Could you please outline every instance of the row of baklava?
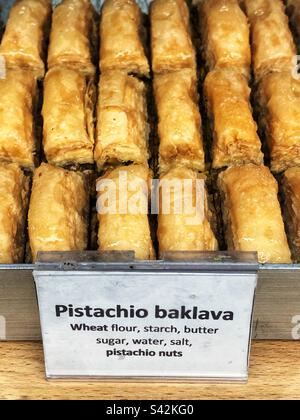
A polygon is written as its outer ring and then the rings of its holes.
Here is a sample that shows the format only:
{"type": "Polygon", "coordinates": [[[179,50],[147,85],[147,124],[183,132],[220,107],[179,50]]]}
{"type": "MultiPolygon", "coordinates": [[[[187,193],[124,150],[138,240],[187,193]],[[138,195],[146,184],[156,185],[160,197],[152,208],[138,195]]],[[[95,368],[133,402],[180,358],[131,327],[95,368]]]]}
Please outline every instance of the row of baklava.
{"type": "MultiPolygon", "coordinates": [[[[282,218],[278,195],[278,184],[267,167],[249,164],[243,166],[230,168],[219,175],[218,186],[223,199],[223,215],[228,249],[238,251],[257,251],[261,263],[288,263],[292,261],[282,218]]],[[[84,174],[59,168],[48,164],[43,164],[35,171],[29,208],[28,227],[29,239],[33,260],[39,251],[59,251],[86,250],[88,246],[88,235],[89,191],[84,174]]],[[[137,259],[154,259],[155,255],[148,215],[148,201],[151,195],[151,172],[146,165],[131,165],[118,167],[107,172],[97,182],[98,195],[99,239],[99,250],[104,251],[134,251],[137,259]],[[115,208],[106,212],[104,206],[109,196],[107,187],[115,208]],[[125,201],[125,211],[121,210],[120,203],[125,201]],[[134,205],[135,210],[128,211],[128,205],[134,205]]],[[[175,167],[163,176],[159,185],[160,199],[157,234],[160,254],[175,251],[193,252],[218,249],[218,244],[213,229],[213,216],[203,182],[200,189],[197,182],[204,178],[195,171],[181,167],[175,167]],[[188,180],[192,181],[190,188],[182,190],[188,180]],[[179,182],[179,189],[172,189],[175,181],[179,182]],[[165,198],[169,203],[169,209],[163,206],[165,198]],[[182,209],[177,212],[178,204],[182,209]]],[[[29,181],[16,164],[0,164],[0,263],[21,263],[24,257],[26,221],[29,193],[29,181]]],[[[287,228],[294,261],[300,261],[300,168],[287,170],[283,178],[282,189],[285,197],[284,208],[287,228]]]]}
{"type": "MultiPolygon", "coordinates": [[[[44,119],[44,150],[48,162],[59,165],[91,163],[96,161],[100,169],[112,163],[130,160],[137,163],[145,163],[149,157],[145,85],[127,73],[149,74],[148,62],[140,39],[141,13],[134,1],[107,0],[103,8],[101,22],[101,68],[104,72],[100,82],[100,98],[96,139],[94,145],[93,113],[95,94],[94,82],[85,75],[95,72],[91,53],[95,30],[95,23],[90,2],[85,0],[65,0],[54,10],[48,61],[50,69],[45,80],[44,119]],[[130,25],[123,27],[127,17],[132,16],[130,25]],[[70,25],[72,34],[63,34],[70,25]],[[134,51],[128,51],[129,47],[138,44],[134,51]]],[[[237,0],[220,0],[208,0],[199,4],[204,51],[209,72],[206,78],[204,91],[213,132],[212,169],[250,162],[260,164],[264,161],[261,146],[250,103],[250,89],[247,82],[250,72],[251,57],[247,19],[237,0]]],[[[159,125],[161,170],[166,171],[169,161],[176,161],[194,169],[204,170],[205,162],[198,105],[195,51],[192,44],[189,25],[189,12],[184,0],[161,1],[155,0],[151,9],[153,62],[155,94],[160,121],[159,125]],[[175,123],[177,128],[169,130],[175,123]]],[[[300,128],[300,81],[292,76],[292,60],[296,52],[281,0],[244,0],[251,25],[254,71],[258,85],[256,99],[259,106],[261,125],[265,133],[271,157],[271,168],[275,173],[300,164],[299,132],[300,128]]],[[[26,102],[26,110],[17,127],[16,121],[11,121],[13,114],[3,113],[5,133],[13,124],[8,143],[2,132],[0,156],[2,161],[13,161],[27,168],[34,168],[36,147],[30,119],[31,96],[35,94],[34,81],[25,73],[8,70],[7,80],[1,82],[3,109],[15,108],[21,110],[26,102]]],[[[15,49],[16,32],[26,40],[25,32],[30,26],[27,21],[17,27],[21,3],[32,21],[34,17],[31,0],[21,0],[12,9],[0,49],[9,62],[18,56],[15,49]]],[[[36,44],[42,43],[41,34],[36,36],[36,44]]],[[[24,59],[32,55],[28,50],[24,59]]],[[[35,43],[33,36],[30,44],[35,43]]]]}
{"type": "MultiPolygon", "coordinates": [[[[161,181],[193,180],[192,202],[197,201],[196,180],[203,178],[193,169],[200,170],[204,167],[203,151],[195,74],[195,67],[191,60],[186,60],[180,48],[170,48],[167,67],[155,74],[155,95],[159,118],[160,156],[161,181]]],[[[268,169],[262,166],[247,165],[229,169],[219,176],[220,191],[224,194],[224,220],[226,225],[228,248],[243,251],[258,250],[260,262],[287,263],[291,261],[277,195],[278,186],[268,169]]],[[[29,215],[29,232],[31,247],[34,257],[37,250],[64,250],[85,249],[87,245],[87,230],[86,213],[89,205],[82,175],[45,164],[35,172],[29,215]]],[[[114,72],[111,80],[117,80],[116,84],[110,83],[105,84],[107,95],[102,95],[100,83],[100,107],[104,103],[101,98],[106,97],[111,102],[100,111],[100,119],[104,117],[108,145],[118,140],[111,149],[117,156],[108,155],[106,162],[110,165],[120,161],[118,156],[124,148],[133,157],[141,148],[136,143],[133,148],[128,147],[132,144],[131,133],[137,133],[136,139],[141,141],[139,121],[145,121],[145,113],[139,113],[142,95],[137,95],[137,86],[143,86],[141,82],[125,73],[114,72]],[[122,102],[129,105],[120,113],[120,96],[122,102]],[[123,81],[120,85],[118,73],[123,81]]],[[[161,209],[159,217],[158,238],[161,252],[179,250],[188,251],[215,250],[218,246],[212,227],[212,215],[206,198],[201,197],[205,209],[201,218],[194,208],[186,213],[175,214],[172,210],[165,214],[161,209]]],[[[113,214],[99,214],[99,244],[101,250],[135,250],[137,258],[144,259],[154,258],[154,254],[147,211],[136,214],[124,214],[117,211],[113,214]]],[[[228,75],[241,78],[242,92],[225,94],[222,106],[211,111],[215,127],[218,113],[224,119],[233,108],[233,113],[229,119],[224,121],[222,137],[232,142],[240,136],[238,129],[247,128],[252,117],[249,101],[249,88],[239,71],[230,68],[214,70],[207,77],[212,79],[211,87],[215,88],[215,75],[220,75],[222,83],[214,96],[217,102],[224,90],[223,77],[228,75]]],[[[152,10],[158,11],[158,22],[173,7],[171,16],[159,26],[160,38],[170,43],[170,32],[166,30],[174,26],[178,45],[183,45],[183,39],[191,45],[188,10],[183,0],[158,2],[152,10]]],[[[136,180],[138,185],[145,183],[151,176],[147,164],[120,167],[105,174],[103,179],[114,180],[119,190],[118,201],[125,192],[119,181],[120,172],[128,173],[129,180],[136,180]]],[[[173,207],[177,206],[179,201],[185,199],[173,193],[171,199],[173,207]]],[[[244,163],[236,158],[227,165],[244,163]]],[[[232,79],[228,79],[227,87],[232,92],[232,79]]],[[[296,215],[290,212],[295,223],[296,215]]],[[[161,62],[166,63],[164,53],[161,62]]],[[[196,57],[193,48],[191,57],[196,57]]],[[[143,151],[139,156],[147,157],[143,151]]],[[[233,152],[227,153],[229,158],[233,152]]]]}
{"type": "MultiPolygon", "coordinates": [[[[251,38],[253,67],[256,83],[253,90],[263,142],[266,141],[271,161],[272,172],[280,173],[291,167],[300,166],[300,79],[295,72],[296,68],[295,57],[296,51],[282,0],[246,0],[242,1],[247,13],[247,17],[238,0],[199,0],[200,27],[202,32],[203,52],[209,72],[204,83],[204,95],[213,135],[211,157],[213,170],[248,163],[263,164],[262,142],[258,134],[258,128],[252,114],[251,99],[251,90],[248,83],[251,71],[251,57],[250,34],[251,38]]],[[[154,89],[159,118],[160,156],[160,168],[162,172],[166,170],[170,161],[179,163],[194,169],[203,170],[205,163],[201,130],[201,120],[198,114],[196,76],[193,70],[195,63],[195,56],[189,35],[190,31],[182,16],[188,16],[187,7],[184,13],[175,13],[185,2],[178,1],[162,3],[155,2],[152,11],[152,32],[159,33],[161,40],[168,39],[170,45],[176,45],[176,49],[162,48],[163,41],[156,40],[168,61],[168,67],[155,54],[153,61],[154,77],[154,89]],[[168,24],[176,26],[176,37],[166,24],[162,25],[157,30],[155,16],[166,16],[168,10],[168,24]],[[187,45],[191,45],[189,52],[190,62],[178,62],[185,49],[179,47],[188,39],[187,45]],[[177,64],[172,67],[172,61],[177,64]]]]}
{"type": "Polygon", "coordinates": [[[262,140],[266,142],[271,161],[272,172],[279,173],[300,164],[300,79],[296,71],[296,50],[289,27],[282,0],[225,0],[199,0],[200,24],[202,30],[203,52],[209,72],[204,83],[204,92],[213,133],[212,156],[212,169],[247,163],[263,164],[262,144],[257,132],[257,125],[253,118],[250,101],[251,93],[248,83],[251,70],[251,49],[252,51],[252,64],[255,81],[253,91],[262,140]]]}

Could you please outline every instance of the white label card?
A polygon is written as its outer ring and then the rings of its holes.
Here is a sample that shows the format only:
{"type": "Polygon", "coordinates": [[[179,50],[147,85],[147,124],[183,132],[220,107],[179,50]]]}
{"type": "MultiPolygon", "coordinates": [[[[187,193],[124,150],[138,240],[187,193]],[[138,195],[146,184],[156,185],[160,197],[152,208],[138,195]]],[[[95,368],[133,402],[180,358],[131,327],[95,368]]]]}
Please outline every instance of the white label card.
{"type": "Polygon", "coordinates": [[[47,378],[118,378],[129,379],[140,378],[226,380],[246,380],[248,375],[248,363],[253,305],[257,276],[253,273],[206,273],[121,272],[51,272],[35,271],[35,277],[37,288],[43,336],[47,378]]]}

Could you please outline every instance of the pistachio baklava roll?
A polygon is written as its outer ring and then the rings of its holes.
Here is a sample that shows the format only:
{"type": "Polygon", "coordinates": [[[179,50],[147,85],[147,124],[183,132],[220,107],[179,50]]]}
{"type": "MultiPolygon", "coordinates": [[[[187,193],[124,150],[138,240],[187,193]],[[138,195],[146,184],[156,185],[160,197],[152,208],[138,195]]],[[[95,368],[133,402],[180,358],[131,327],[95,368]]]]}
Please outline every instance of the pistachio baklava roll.
{"type": "Polygon", "coordinates": [[[19,69],[7,69],[4,77],[0,79],[0,161],[16,163],[24,168],[31,170],[34,168],[36,161],[36,143],[33,116],[35,108],[37,93],[37,85],[35,77],[31,71],[19,69]]]}
{"type": "Polygon", "coordinates": [[[148,209],[150,196],[152,174],[146,165],[130,165],[128,166],[121,166],[113,170],[109,171],[97,181],[98,200],[97,205],[99,224],[99,232],[98,239],[100,251],[135,251],[135,259],[144,260],[155,259],[155,253],[151,237],[151,233],[148,213],[148,209]]]}
{"type": "Polygon", "coordinates": [[[189,69],[185,69],[179,71],[155,76],[154,81],[154,90],[159,120],[158,131],[160,141],[159,152],[159,165],[161,173],[165,172],[172,166],[184,166],[201,171],[205,171],[205,159],[202,132],[202,125],[200,113],[198,105],[197,80],[195,72],[189,69]]]}
{"type": "Polygon", "coordinates": [[[284,200],[284,204],[283,206],[285,219],[289,242],[292,253],[293,259],[296,262],[300,263],[300,168],[289,168],[284,174],[282,181],[282,189],[284,200]]]}
{"type": "Polygon", "coordinates": [[[100,66],[101,72],[109,70],[121,70],[141,76],[149,76],[150,69],[144,46],[145,30],[143,26],[141,11],[135,0],[105,0],[102,10],[100,29],[100,66]]]}
{"type": "Polygon", "coordinates": [[[246,16],[240,7],[239,0],[201,0],[199,4],[200,25],[204,44],[204,54],[208,69],[212,70],[216,68],[227,68],[234,69],[249,78],[250,74],[251,58],[249,25],[246,16]]]}
{"type": "Polygon", "coordinates": [[[160,254],[173,251],[188,251],[192,252],[203,251],[214,251],[218,249],[218,244],[212,228],[212,213],[209,207],[207,194],[205,186],[205,178],[196,171],[182,167],[172,168],[172,169],[161,177],[159,188],[159,196],[158,237],[160,254]]]}
{"type": "Polygon", "coordinates": [[[150,5],[151,31],[152,65],[154,73],[163,73],[171,71],[178,70],[185,68],[196,69],[196,56],[191,37],[190,18],[189,10],[185,0],[154,0],[150,5]]]}
{"type": "Polygon", "coordinates": [[[257,80],[269,72],[274,71],[282,71],[288,69],[292,69],[296,52],[296,50],[291,32],[289,28],[288,19],[285,13],[284,5],[281,0],[244,0],[251,27],[252,48],[253,60],[253,68],[257,80]]]}
{"type": "Polygon", "coordinates": [[[0,56],[4,57],[7,68],[14,68],[19,67],[32,70],[39,79],[44,76],[45,70],[44,58],[45,54],[45,46],[49,29],[51,16],[52,7],[51,0],[16,0],[10,12],[0,47],[0,56]]]}
{"type": "Polygon", "coordinates": [[[281,172],[291,167],[300,165],[300,80],[293,77],[290,71],[278,73],[271,73],[265,76],[260,82],[258,92],[258,101],[260,108],[260,117],[262,129],[265,133],[271,159],[271,169],[275,172],[281,172]]]}
{"type": "Polygon", "coordinates": [[[49,163],[61,166],[72,164],[92,164],[94,161],[93,155],[94,147],[94,122],[95,86],[93,80],[88,78],[80,72],[63,67],[57,67],[52,69],[47,73],[44,84],[44,101],[42,111],[44,121],[43,132],[43,142],[45,154],[49,163]]]}
{"type": "Polygon", "coordinates": [[[0,264],[15,264],[22,263],[24,259],[25,249],[25,230],[27,215],[29,188],[29,178],[25,176],[21,169],[15,164],[8,164],[0,163],[0,250],[0,264]]]}
{"type": "Polygon", "coordinates": [[[96,12],[90,0],[63,0],[55,9],[53,13],[51,33],[50,34],[50,42],[48,54],[48,68],[50,68],[61,65],[77,70],[87,75],[95,75],[95,70],[94,60],[97,36],[96,19],[96,12]]]}
{"type": "Polygon", "coordinates": [[[33,182],[32,193],[30,201],[28,226],[29,232],[30,245],[33,259],[35,260],[39,251],[43,252],[64,251],[85,251],[88,245],[88,229],[89,197],[87,183],[84,174],[67,170],[43,163],[35,172],[33,182]]]}
{"type": "Polygon", "coordinates": [[[106,167],[118,164],[131,162],[139,164],[146,164],[149,157],[148,147],[149,131],[147,107],[147,100],[146,87],[144,83],[136,78],[122,71],[111,71],[102,74],[100,79],[97,126],[96,135],[95,160],[100,170],[106,167]]]}
{"type": "Polygon", "coordinates": [[[280,264],[291,263],[291,253],[288,244],[283,221],[280,205],[278,199],[278,186],[277,182],[267,167],[260,165],[249,164],[244,166],[230,168],[220,174],[218,180],[219,187],[223,201],[223,215],[226,232],[226,239],[229,250],[245,252],[258,252],[258,258],[260,263],[276,263],[280,264]]]}
{"type": "Polygon", "coordinates": [[[261,142],[257,133],[257,125],[254,120],[250,100],[250,90],[246,78],[241,74],[237,72],[229,70],[214,70],[207,75],[204,86],[206,100],[208,112],[212,126],[213,136],[212,156],[214,169],[246,163],[250,163],[263,164],[263,155],[261,149],[261,142]]]}

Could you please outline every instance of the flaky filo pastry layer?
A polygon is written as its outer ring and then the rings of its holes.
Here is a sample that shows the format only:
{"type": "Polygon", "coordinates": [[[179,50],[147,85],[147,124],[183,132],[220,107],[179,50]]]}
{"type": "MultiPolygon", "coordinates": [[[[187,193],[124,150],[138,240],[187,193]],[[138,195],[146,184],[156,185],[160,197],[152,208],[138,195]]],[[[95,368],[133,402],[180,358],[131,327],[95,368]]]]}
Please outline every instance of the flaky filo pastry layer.
{"type": "Polygon", "coordinates": [[[279,73],[272,73],[267,75],[260,81],[257,94],[258,103],[260,108],[260,121],[262,129],[265,133],[271,159],[271,169],[275,172],[281,172],[291,167],[300,165],[300,80],[293,77],[290,71],[286,71],[279,73]]]}
{"type": "Polygon", "coordinates": [[[240,73],[227,69],[225,70],[214,70],[207,75],[204,85],[205,98],[213,134],[213,144],[212,148],[213,166],[214,169],[230,166],[240,165],[244,163],[248,163],[263,164],[263,155],[261,149],[262,145],[257,132],[257,125],[253,118],[250,100],[250,90],[246,78],[240,73]]]}
{"type": "Polygon", "coordinates": [[[133,73],[142,76],[149,76],[150,68],[145,52],[144,45],[144,31],[141,11],[135,0],[105,0],[102,10],[100,28],[100,66],[101,72],[112,70],[123,70],[129,73],[133,73]]]}
{"type": "Polygon", "coordinates": [[[24,262],[25,246],[25,231],[28,207],[29,187],[29,178],[25,176],[21,169],[15,164],[8,164],[0,163],[0,264],[18,264],[24,262]]]}
{"type": "Polygon", "coordinates": [[[202,33],[203,46],[207,67],[211,70],[221,68],[226,68],[233,69],[241,73],[249,79],[250,73],[251,58],[250,41],[250,33],[247,18],[241,8],[238,0],[201,0],[198,2],[200,22],[199,23],[202,33]]]}
{"type": "Polygon", "coordinates": [[[291,263],[291,253],[288,244],[283,221],[280,205],[278,199],[278,186],[277,182],[267,167],[250,164],[243,166],[230,168],[220,174],[218,180],[218,184],[223,202],[223,217],[226,230],[226,239],[229,250],[245,252],[258,252],[259,263],[269,263],[286,264],[291,263]]]}
{"type": "Polygon", "coordinates": [[[44,76],[45,72],[44,58],[45,54],[45,46],[50,24],[52,8],[52,4],[51,0],[16,0],[11,10],[6,24],[6,28],[0,46],[0,57],[4,57],[7,68],[19,68],[29,69],[34,72],[36,77],[41,78],[44,76]]]}
{"type": "Polygon", "coordinates": [[[61,65],[81,72],[86,75],[94,76],[96,69],[94,64],[95,50],[97,46],[97,37],[96,12],[90,0],[63,0],[54,10],[52,20],[52,26],[50,36],[50,42],[48,54],[48,69],[61,65]]]}
{"type": "Polygon", "coordinates": [[[37,83],[35,77],[31,71],[19,69],[6,69],[5,77],[0,78],[0,162],[16,163],[26,169],[32,170],[37,162],[36,150],[36,143],[34,121],[35,106],[37,101],[37,83]]]}
{"type": "Polygon", "coordinates": [[[107,172],[97,181],[98,199],[98,213],[99,227],[98,242],[100,251],[122,251],[127,252],[134,251],[136,259],[141,260],[155,259],[155,253],[151,237],[151,233],[148,212],[148,206],[150,197],[152,174],[147,165],[130,165],[128,166],[121,166],[107,172]]]}
{"type": "Polygon", "coordinates": [[[277,71],[292,70],[296,53],[296,48],[294,44],[292,35],[289,26],[288,19],[285,13],[284,5],[281,0],[243,0],[245,4],[248,17],[251,27],[252,56],[254,73],[257,80],[272,71],[277,71]]]}
{"type": "Polygon", "coordinates": [[[30,201],[28,223],[30,244],[33,260],[35,260],[38,252],[71,251],[83,251],[87,249],[88,243],[88,226],[89,200],[88,187],[84,174],[67,170],[43,163],[35,172],[33,181],[32,192],[30,201]]]}
{"type": "Polygon", "coordinates": [[[160,198],[159,203],[158,230],[157,234],[159,243],[159,249],[161,255],[167,252],[178,251],[187,252],[214,251],[218,249],[218,244],[212,226],[212,213],[208,203],[208,198],[205,185],[205,178],[196,171],[182,167],[173,168],[160,178],[159,195],[160,198]]]}
{"type": "Polygon", "coordinates": [[[110,71],[102,74],[100,78],[97,117],[96,144],[95,151],[95,160],[99,169],[122,163],[132,162],[138,164],[146,164],[149,157],[148,145],[149,135],[149,130],[147,106],[147,92],[145,84],[136,78],[122,71],[110,71]]]}
{"type": "Polygon", "coordinates": [[[196,53],[191,39],[190,16],[188,7],[185,0],[154,0],[151,4],[150,8],[151,30],[152,66],[154,73],[163,73],[178,70],[185,68],[196,69],[196,53]]]}
{"type": "Polygon", "coordinates": [[[94,111],[96,92],[94,80],[89,78],[77,71],[63,67],[56,67],[48,71],[44,84],[44,100],[42,112],[44,121],[43,132],[43,142],[45,154],[49,163],[61,166],[73,164],[93,164],[94,160],[93,156],[94,146],[94,111]]]}
{"type": "Polygon", "coordinates": [[[197,79],[195,70],[185,69],[180,71],[154,76],[154,92],[159,119],[158,128],[158,133],[160,141],[159,152],[159,162],[160,172],[164,173],[173,166],[183,166],[201,171],[205,171],[205,160],[202,131],[202,122],[198,104],[197,79]]]}
{"type": "Polygon", "coordinates": [[[284,203],[283,207],[286,225],[290,247],[292,251],[293,258],[295,262],[300,262],[300,168],[289,168],[284,174],[282,180],[282,190],[284,199],[284,203]]]}

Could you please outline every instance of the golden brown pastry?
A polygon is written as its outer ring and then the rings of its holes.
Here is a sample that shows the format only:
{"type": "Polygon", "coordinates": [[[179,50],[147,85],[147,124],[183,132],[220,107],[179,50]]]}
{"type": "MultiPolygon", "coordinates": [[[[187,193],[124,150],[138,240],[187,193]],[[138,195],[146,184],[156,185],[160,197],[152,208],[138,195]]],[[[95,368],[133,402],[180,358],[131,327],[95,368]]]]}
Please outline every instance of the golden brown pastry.
{"type": "Polygon", "coordinates": [[[154,81],[154,89],[159,119],[158,132],[160,140],[159,155],[159,164],[161,173],[166,171],[172,166],[185,166],[192,169],[205,170],[205,160],[203,144],[201,117],[198,106],[197,81],[196,75],[194,71],[189,69],[185,69],[179,71],[155,76],[154,81]]]}
{"type": "Polygon", "coordinates": [[[151,41],[152,53],[152,66],[154,73],[163,73],[171,71],[178,70],[185,68],[196,69],[196,59],[195,50],[192,44],[190,26],[190,17],[188,8],[185,0],[154,0],[151,4],[150,13],[152,29],[151,27],[152,37],[151,41]]]}
{"type": "Polygon", "coordinates": [[[92,164],[94,161],[93,157],[94,143],[94,131],[93,114],[95,98],[95,87],[92,80],[89,81],[83,74],[71,69],[57,67],[50,70],[46,76],[44,86],[44,101],[42,113],[44,119],[43,134],[44,132],[43,141],[45,154],[49,163],[61,166],[72,164],[92,164]]]}
{"type": "Polygon", "coordinates": [[[15,164],[6,164],[0,163],[0,264],[15,264],[23,262],[25,246],[25,229],[27,208],[28,204],[29,182],[20,168],[15,164]]]}
{"type": "Polygon", "coordinates": [[[213,161],[213,168],[220,168],[228,166],[239,165],[243,163],[254,163],[259,164],[263,163],[263,155],[261,151],[261,143],[257,133],[257,126],[252,115],[252,109],[250,103],[250,89],[244,76],[239,73],[229,70],[214,70],[207,75],[204,88],[209,116],[212,124],[213,136],[213,145],[212,149],[213,161]]]}
{"type": "Polygon", "coordinates": [[[300,165],[300,80],[296,80],[292,75],[290,71],[269,74],[262,79],[259,86],[258,98],[261,110],[260,114],[262,127],[265,132],[271,158],[271,169],[275,172],[280,172],[286,170],[287,168],[300,165]]]}
{"type": "Polygon", "coordinates": [[[251,57],[249,28],[247,18],[241,8],[238,0],[204,0],[199,3],[200,24],[204,46],[204,53],[209,71],[218,68],[230,68],[240,72],[248,78],[250,74],[251,57]]]}
{"type": "Polygon", "coordinates": [[[293,258],[296,262],[300,262],[300,168],[289,168],[285,173],[283,177],[282,183],[282,187],[284,198],[284,206],[283,206],[286,225],[290,247],[292,251],[293,258]]]}
{"type": "Polygon", "coordinates": [[[160,179],[160,208],[158,220],[158,237],[160,253],[175,251],[213,251],[218,249],[218,244],[211,226],[212,214],[208,207],[208,203],[204,177],[200,175],[195,171],[181,167],[173,168],[160,179]]]}
{"type": "Polygon", "coordinates": [[[134,251],[136,259],[142,260],[155,259],[155,254],[152,241],[148,216],[148,207],[151,176],[151,172],[146,165],[132,165],[128,166],[122,166],[108,172],[101,178],[97,180],[98,202],[97,204],[99,224],[99,233],[98,238],[100,251],[134,251]]]}
{"type": "Polygon", "coordinates": [[[285,15],[283,2],[280,0],[244,0],[246,7],[247,13],[251,26],[251,33],[253,53],[253,66],[255,75],[257,79],[271,71],[280,71],[293,68],[293,59],[296,54],[296,50],[291,33],[289,28],[287,15],[285,15]]]}
{"type": "Polygon", "coordinates": [[[123,70],[128,73],[132,73],[144,76],[149,76],[150,70],[148,60],[145,54],[143,43],[143,34],[142,16],[141,11],[135,0],[105,0],[102,10],[100,29],[101,48],[100,49],[100,67],[101,71],[114,70],[123,70]]]}
{"type": "Polygon", "coordinates": [[[29,220],[28,222],[30,245],[34,261],[39,251],[47,252],[58,251],[82,251],[87,248],[88,234],[88,228],[87,217],[89,210],[89,198],[86,184],[83,173],[69,171],[43,163],[35,172],[33,182],[32,192],[29,209],[29,220]]]}
{"type": "Polygon", "coordinates": [[[90,0],[63,0],[55,9],[53,13],[51,34],[50,35],[50,42],[48,56],[48,68],[61,65],[80,71],[87,75],[92,75],[96,72],[93,62],[95,52],[97,32],[96,31],[96,13],[92,5],[90,0]]]}
{"type": "Polygon", "coordinates": [[[7,67],[11,68],[20,67],[32,70],[38,78],[43,77],[45,72],[45,66],[43,61],[44,55],[44,48],[52,9],[51,0],[16,0],[10,12],[5,31],[0,46],[0,55],[5,58],[7,67]]]}
{"type": "Polygon", "coordinates": [[[109,166],[124,162],[142,163],[146,163],[149,157],[148,148],[149,129],[147,112],[146,89],[144,83],[122,71],[112,71],[101,74],[99,89],[99,96],[95,156],[96,161],[99,169],[109,166]]]}
{"type": "Polygon", "coordinates": [[[5,162],[14,162],[27,169],[33,169],[35,162],[35,151],[36,147],[35,140],[33,118],[33,114],[35,106],[36,88],[36,81],[31,71],[7,69],[5,78],[0,78],[0,161],[5,162]]]}
{"type": "Polygon", "coordinates": [[[229,250],[248,252],[258,252],[259,263],[291,263],[291,254],[288,245],[278,197],[278,184],[267,167],[249,164],[244,166],[230,168],[220,174],[218,180],[219,188],[223,197],[223,213],[226,230],[226,237],[229,250]]]}

